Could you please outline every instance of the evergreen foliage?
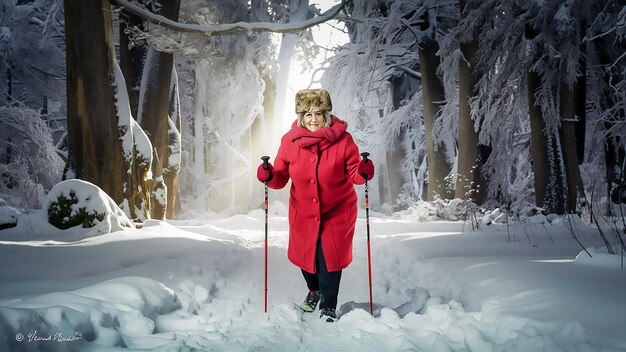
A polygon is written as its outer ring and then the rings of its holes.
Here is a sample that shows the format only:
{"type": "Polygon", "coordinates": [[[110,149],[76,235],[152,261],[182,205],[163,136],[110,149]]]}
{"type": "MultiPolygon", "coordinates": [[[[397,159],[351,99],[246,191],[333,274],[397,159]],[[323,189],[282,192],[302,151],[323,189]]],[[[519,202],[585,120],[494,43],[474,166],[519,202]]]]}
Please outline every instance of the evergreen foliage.
{"type": "Polygon", "coordinates": [[[51,202],[48,208],[48,222],[60,229],[68,229],[80,225],[84,228],[90,228],[95,226],[97,221],[103,221],[105,217],[105,214],[99,213],[93,209],[88,211],[85,207],[76,207],[78,200],[74,191],[71,191],[67,197],[63,194],[59,195],[56,200],[51,202]]]}

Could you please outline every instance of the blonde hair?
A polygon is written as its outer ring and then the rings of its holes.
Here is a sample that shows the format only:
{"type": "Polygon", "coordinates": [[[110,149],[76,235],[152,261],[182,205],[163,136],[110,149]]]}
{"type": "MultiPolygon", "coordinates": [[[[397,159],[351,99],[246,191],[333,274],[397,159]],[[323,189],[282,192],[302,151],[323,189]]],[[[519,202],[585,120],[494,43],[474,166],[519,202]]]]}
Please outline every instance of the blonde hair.
{"type": "MultiPolygon", "coordinates": [[[[330,127],[332,123],[331,115],[329,111],[322,111],[325,121],[324,125],[327,127],[330,127]]],[[[297,125],[298,127],[302,127],[304,125],[303,121],[304,117],[307,112],[299,112],[298,115],[297,121],[297,125]]],[[[312,112],[314,111],[309,111],[312,112]]]]}

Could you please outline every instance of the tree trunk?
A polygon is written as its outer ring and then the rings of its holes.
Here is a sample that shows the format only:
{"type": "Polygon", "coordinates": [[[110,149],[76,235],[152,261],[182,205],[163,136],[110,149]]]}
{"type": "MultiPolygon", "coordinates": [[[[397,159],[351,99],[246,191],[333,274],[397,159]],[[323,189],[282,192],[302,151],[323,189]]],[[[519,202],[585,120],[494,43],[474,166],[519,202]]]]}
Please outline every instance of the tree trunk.
{"type": "Polygon", "coordinates": [[[567,183],[567,212],[575,214],[577,201],[579,180],[580,180],[580,173],[578,161],[578,157],[576,136],[575,107],[574,90],[569,88],[565,83],[562,83],[560,89],[560,104],[561,126],[560,130],[561,144],[563,152],[567,183]]]}
{"type": "MultiPolygon", "coordinates": [[[[403,179],[402,168],[402,161],[406,159],[406,153],[401,144],[403,139],[406,138],[403,131],[391,142],[386,155],[386,167],[385,174],[388,180],[391,204],[395,204],[403,189],[405,183],[410,183],[410,179],[403,179]]],[[[403,75],[398,77],[393,76],[389,78],[391,85],[391,93],[393,108],[395,111],[401,107],[401,101],[415,94],[415,89],[408,80],[415,80],[407,75],[403,75]]],[[[394,210],[401,210],[395,207],[394,210]]]]}
{"type": "MultiPolygon", "coordinates": [[[[129,48],[130,38],[125,32],[127,28],[136,27],[143,28],[144,20],[135,15],[122,11],[120,17],[119,31],[120,51],[120,67],[125,79],[131,113],[133,118],[137,119],[139,93],[141,84],[141,80],[147,49],[145,44],[129,48]]],[[[131,195],[129,199],[129,218],[140,221],[150,218],[151,201],[150,196],[151,181],[149,174],[152,160],[137,153],[137,148],[135,148],[135,152],[133,156],[135,160],[135,166],[131,178],[131,195]]],[[[141,128],[137,123],[133,128],[141,128]]]]}
{"type": "Polygon", "coordinates": [[[464,58],[460,60],[459,75],[459,113],[457,178],[455,190],[455,198],[469,199],[481,205],[485,197],[486,186],[482,176],[482,159],[479,155],[478,148],[478,133],[474,125],[474,121],[471,116],[470,100],[475,94],[476,75],[472,72],[473,68],[469,66],[473,61],[474,56],[478,49],[478,42],[475,40],[469,43],[460,45],[464,58]]]}
{"type": "Polygon", "coordinates": [[[177,76],[175,68],[172,73],[172,81],[170,97],[170,105],[168,121],[169,126],[168,133],[168,158],[163,172],[165,184],[168,190],[167,197],[167,202],[166,217],[172,220],[180,208],[178,189],[178,174],[180,170],[181,156],[181,148],[182,144],[180,132],[181,130],[181,111],[177,76]]]}
{"type": "Polygon", "coordinates": [[[131,112],[134,117],[138,119],[138,102],[143,69],[147,51],[147,46],[145,44],[129,48],[130,41],[129,36],[125,33],[126,29],[133,27],[144,28],[144,23],[143,19],[126,11],[122,11],[120,15],[119,27],[120,45],[120,67],[125,78],[128,93],[131,112]]]}
{"type": "Polygon", "coordinates": [[[446,178],[450,175],[451,166],[447,159],[445,151],[445,146],[436,144],[433,140],[433,127],[441,107],[445,98],[443,85],[436,73],[440,60],[436,54],[439,48],[438,43],[432,39],[422,42],[419,50],[420,70],[422,77],[422,85],[424,102],[425,142],[427,147],[428,175],[428,189],[427,200],[432,201],[437,196],[443,199],[451,199],[453,194],[451,190],[451,186],[446,178]]]}
{"type": "MultiPolygon", "coordinates": [[[[164,170],[167,166],[169,154],[169,124],[168,119],[170,90],[173,62],[173,54],[158,52],[151,46],[147,54],[142,75],[142,82],[139,99],[138,114],[138,121],[150,139],[153,149],[152,175],[155,180],[164,178],[164,170]]],[[[180,8],[180,0],[163,1],[160,15],[173,20],[177,20],[180,8]]],[[[160,204],[152,203],[151,217],[157,219],[165,219],[168,206],[172,208],[173,204],[160,204]]],[[[161,201],[167,201],[167,198],[159,196],[152,198],[161,201]]],[[[176,193],[176,190],[168,189],[167,194],[176,193]]]]}
{"type": "MultiPolygon", "coordinates": [[[[624,159],[624,149],[621,145],[619,137],[611,135],[607,135],[605,143],[605,159],[607,183],[607,196],[614,203],[620,203],[622,200],[620,194],[620,188],[622,187],[622,183],[624,159]]],[[[611,215],[611,208],[609,203],[607,215],[611,215]]],[[[605,123],[608,129],[613,125],[609,123],[605,123]]]]}
{"type": "Polygon", "coordinates": [[[581,19],[580,41],[581,55],[579,61],[579,65],[581,70],[581,74],[577,79],[574,86],[575,102],[575,116],[577,117],[577,121],[575,124],[575,132],[578,168],[578,174],[577,187],[579,192],[578,196],[582,198],[586,198],[582,176],[580,173],[580,166],[584,162],[585,150],[586,128],[586,111],[587,89],[587,45],[584,37],[587,32],[587,24],[585,19],[581,19]]]}
{"type": "Polygon", "coordinates": [[[544,127],[543,118],[540,106],[536,105],[534,94],[536,90],[540,88],[541,80],[537,73],[529,72],[527,80],[529,113],[530,118],[531,136],[530,142],[534,180],[535,198],[536,206],[543,207],[548,181],[548,166],[547,147],[544,132],[544,127]]]}
{"type": "MultiPolygon", "coordinates": [[[[274,134],[273,138],[280,140],[283,123],[283,119],[284,103],[285,99],[293,99],[295,98],[286,96],[288,83],[288,78],[291,64],[291,60],[295,51],[298,38],[298,34],[290,33],[286,33],[282,35],[278,57],[279,68],[274,77],[275,88],[276,87],[274,100],[273,115],[269,116],[271,118],[270,131],[274,134]]],[[[309,7],[309,0],[289,0],[289,22],[297,22],[306,20],[309,7]]],[[[295,116],[295,112],[289,112],[295,116]]]]}
{"type": "MultiPolygon", "coordinates": [[[[487,189],[487,182],[482,174],[482,168],[488,156],[489,148],[479,145],[478,140],[479,132],[471,116],[470,99],[476,95],[475,86],[478,81],[474,58],[479,47],[478,39],[474,39],[468,43],[460,43],[460,49],[463,56],[459,63],[459,118],[458,135],[457,178],[454,197],[472,200],[478,204],[482,204],[486,197],[487,189]]],[[[461,16],[465,16],[472,8],[468,7],[467,0],[460,0],[461,16]]]]}
{"type": "Polygon", "coordinates": [[[581,37],[580,41],[581,55],[579,60],[579,64],[581,71],[581,76],[577,78],[574,88],[574,93],[576,94],[575,103],[575,114],[579,120],[576,124],[576,136],[578,164],[580,165],[584,162],[585,148],[586,122],[587,78],[587,45],[584,37],[587,32],[587,27],[586,20],[582,19],[581,22],[581,37]]]}
{"type": "MultiPolygon", "coordinates": [[[[626,194],[622,194],[626,188],[626,184],[624,180],[624,173],[626,164],[625,159],[626,152],[624,148],[624,143],[621,136],[612,132],[616,124],[625,120],[624,109],[621,109],[621,116],[615,116],[612,120],[606,119],[604,122],[604,128],[606,132],[605,149],[606,180],[607,184],[607,197],[612,201],[607,203],[607,215],[612,215],[612,207],[611,202],[616,203],[626,203],[626,194]]],[[[621,75],[613,70],[605,70],[603,77],[604,94],[600,98],[599,104],[602,110],[607,110],[619,104],[618,98],[615,95],[615,91],[611,88],[615,83],[623,79],[621,75]]],[[[608,49],[614,44],[610,37],[602,37],[597,40],[595,44],[600,65],[606,68],[610,67],[613,63],[614,59],[608,49]]]]}
{"type": "Polygon", "coordinates": [[[66,42],[67,98],[67,110],[68,142],[70,157],[74,164],[76,177],[94,183],[104,190],[119,205],[125,198],[123,186],[126,176],[127,164],[124,159],[116,115],[115,92],[111,77],[114,77],[115,53],[109,0],[87,0],[77,1],[65,0],[64,5],[66,42]]]}
{"type": "Polygon", "coordinates": [[[536,105],[534,94],[541,86],[541,79],[537,73],[528,72],[528,100],[531,130],[531,153],[533,161],[533,167],[535,190],[536,205],[543,208],[548,213],[564,214],[567,202],[567,180],[564,167],[564,163],[561,145],[559,135],[547,129],[543,119],[543,115],[540,106],[536,105]]]}

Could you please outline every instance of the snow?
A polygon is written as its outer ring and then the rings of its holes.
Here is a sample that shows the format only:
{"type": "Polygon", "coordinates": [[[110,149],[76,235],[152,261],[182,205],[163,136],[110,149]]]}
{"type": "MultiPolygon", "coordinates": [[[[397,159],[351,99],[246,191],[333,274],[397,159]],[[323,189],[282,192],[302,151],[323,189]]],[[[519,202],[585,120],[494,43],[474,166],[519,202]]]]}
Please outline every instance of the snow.
{"type": "MultiPolygon", "coordinates": [[[[115,98],[118,127],[122,144],[124,158],[130,166],[133,155],[134,137],[133,129],[134,125],[132,121],[134,121],[130,108],[129,100],[124,77],[120,67],[117,62],[114,62],[114,79],[113,83],[115,88],[115,98]]],[[[130,169],[127,173],[131,173],[130,169]]]]}
{"type": "Polygon", "coordinates": [[[132,222],[109,196],[98,187],[86,181],[75,179],[61,181],[51,189],[47,196],[42,209],[33,210],[28,213],[17,214],[17,226],[8,229],[1,232],[0,238],[13,241],[38,240],[42,243],[60,243],[56,240],[67,240],[74,241],[96,235],[109,233],[135,227],[132,222]],[[99,222],[96,218],[93,227],[85,228],[79,225],[66,229],[60,229],[48,223],[48,210],[51,204],[57,201],[59,197],[72,198],[72,194],[76,199],[76,203],[71,206],[71,214],[75,215],[82,209],[89,214],[102,214],[103,218],[99,222]]]}
{"type": "Polygon", "coordinates": [[[20,213],[18,210],[12,207],[5,205],[0,205],[0,226],[6,224],[16,224],[17,222],[17,218],[19,217],[20,213]]]}
{"type": "Polygon", "coordinates": [[[586,251],[581,251],[576,257],[573,262],[577,264],[594,266],[608,268],[624,268],[624,258],[620,255],[611,254],[607,253],[606,247],[600,248],[590,247],[592,248],[586,248],[586,251]]]}
{"type": "Polygon", "coordinates": [[[593,254],[590,258],[572,237],[568,221],[538,217],[530,221],[506,224],[498,210],[480,217],[482,231],[470,231],[466,221],[424,221],[437,206],[407,211],[389,216],[373,213],[370,220],[373,279],[374,315],[369,314],[365,221],[362,209],[357,224],[353,264],[344,271],[339,295],[338,322],[331,324],[319,320],[317,314],[302,315],[291,304],[301,302],[307,290],[299,270],[286,260],[288,224],[285,205],[275,200],[270,204],[269,237],[268,314],[263,311],[264,212],[260,209],[231,217],[209,220],[146,221],[141,229],[130,229],[80,238],[64,238],[51,231],[48,236],[16,235],[9,229],[0,232],[0,344],[2,350],[107,351],[116,348],[173,350],[388,351],[623,351],[626,347],[626,300],[626,272],[619,267],[620,256],[607,254],[595,229],[579,220],[571,222],[584,246],[593,254]]]}

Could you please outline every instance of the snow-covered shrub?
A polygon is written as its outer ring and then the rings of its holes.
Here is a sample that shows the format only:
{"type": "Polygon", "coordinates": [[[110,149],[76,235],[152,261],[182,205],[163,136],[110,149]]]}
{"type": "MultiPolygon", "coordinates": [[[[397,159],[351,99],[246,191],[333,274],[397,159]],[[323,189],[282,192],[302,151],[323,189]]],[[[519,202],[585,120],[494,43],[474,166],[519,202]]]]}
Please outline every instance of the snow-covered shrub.
{"type": "Polygon", "coordinates": [[[48,215],[49,223],[61,229],[67,229],[75,226],[82,225],[83,228],[90,228],[96,225],[96,221],[103,221],[105,215],[104,213],[100,213],[93,209],[89,211],[84,207],[74,207],[79,202],[74,191],[70,191],[68,198],[62,194],[55,200],[51,202],[48,208],[48,215]]]}
{"type": "Polygon", "coordinates": [[[90,234],[101,234],[135,227],[132,222],[119,207],[102,189],[91,183],[81,180],[74,179],[60,182],[49,193],[44,210],[47,214],[49,223],[61,229],[68,229],[77,226],[90,229],[90,234]]]}
{"type": "Polygon", "coordinates": [[[64,166],[64,162],[58,154],[50,130],[37,111],[28,108],[12,107],[0,107],[0,197],[4,198],[8,204],[16,207],[33,208],[39,208],[45,198],[46,191],[60,181],[64,166]]]}
{"type": "Polygon", "coordinates": [[[20,212],[16,209],[6,205],[2,205],[0,208],[0,230],[16,226],[20,212]]]}

